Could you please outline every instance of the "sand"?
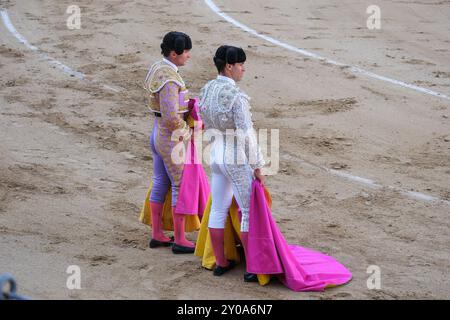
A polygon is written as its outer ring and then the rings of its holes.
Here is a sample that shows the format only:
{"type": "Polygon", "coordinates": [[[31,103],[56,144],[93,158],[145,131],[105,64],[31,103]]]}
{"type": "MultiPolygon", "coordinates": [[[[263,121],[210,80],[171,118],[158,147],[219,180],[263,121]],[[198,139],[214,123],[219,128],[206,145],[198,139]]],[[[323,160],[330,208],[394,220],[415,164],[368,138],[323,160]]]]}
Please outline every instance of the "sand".
{"type": "MultiPolygon", "coordinates": [[[[244,32],[214,14],[202,1],[80,1],[82,29],[68,30],[66,9],[73,1],[6,1],[1,2],[19,33],[47,55],[84,74],[90,81],[68,76],[17,41],[0,23],[0,272],[11,272],[18,282],[20,294],[39,299],[450,299],[449,202],[417,200],[403,193],[411,190],[450,202],[450,102],[446,100],[352,73],[349,68],[333,66],[292,52],[244,32]],[[264,287],[242,281],[243,265],[220,278],[201,268],[199,259],[191,255],[173,255],[169,249],[149,250],[150,229],[137,221],[152,172],[152,159],[147,141],[154,120],[145,107],[142,83],[149,65],[160,58],[159,46],[162,35],[174,29],[190,34],[194,46],[189,64],[179,70],[195,96],[206,81],[216,76],[211,57],[218,46],[226,43],[241,46],[247,51],[246,76],[239,86],[252,97],[252,112],[256,127],[280,129],[280,167],[278,173],[266,179],[274,200],[273,214],[288,242],[319,250],[338,258],[355,276],[349,284],[320,293],[295,293],[276,282],[264,287]],[[70,264],[81,268],[81,290],[68,290],[66,283],[70,264]],[[375,264],[381,271],[381,288],[373,291],[367,287],[368,267],[375,264]],[[374,180],[381,188],[373,188],[331,173],[326,169],[374,180]],[[104,89],[103,84],[123,88],[119,93],[104,89]]],[[[381,30],[366,29],[368,2],[296,1],[216,0],[216,4],[235,19],[271,37],[343,63],[450,95],[450,1],[378,1],[382,15],[381,30]]],[[[188,236],[195,241],[196,232],[188,236]]]]}

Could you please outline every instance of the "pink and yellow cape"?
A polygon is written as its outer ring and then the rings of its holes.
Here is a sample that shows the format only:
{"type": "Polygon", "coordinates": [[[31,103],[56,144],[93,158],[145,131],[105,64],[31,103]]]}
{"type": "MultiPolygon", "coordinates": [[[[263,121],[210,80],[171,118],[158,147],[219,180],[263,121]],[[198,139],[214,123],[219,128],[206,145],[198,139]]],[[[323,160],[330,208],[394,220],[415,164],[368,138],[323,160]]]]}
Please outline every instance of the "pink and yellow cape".
{"type": "MultiPolygon", "coordinates": [[[[196,134],[202,130],[203,125],[199,114],[198,103],[198,99],[190,99],[189,105],[190,111],[187,121],[190,127],[194,129],[192,136],[186,150],[186,160],[184,166],[176,205],[175,209],[175,213],[186,215],[185,222],[185,232],[191,232],[200,229],[200,220],[205,209],[207,200],[210,193],[210,188],[206,174],[203,168],[202,163],[197,156],[196,146],[195,142],[196,134]]],[[[171,202],[171,188],[170,188],[166,195],[163,207],[163,226],[164,230],[173,230],[173,222],[171,202]]],[[[151,226],[151,217],[150,196],[152,188],[152,182],[147,192],[140,215],[139,220],[143,223],[151,226]]]]}
{"type": "MultiPolygon", "coordinates": [[[[344,284],[351,280],[353,274],[340,263],[332,257],[308,248],[288,244],[279,230],[272,216],[271,209],[272,200],[269,191],[256,180],[252,183],[252,190],[249,226],[248,243],[247,271],[258,275],[258,280],[261,285],[269,283],[271,277],[276,277],[285,285],[293,291],[322,291],[327,288],[344,284]]],[[[238,207],[233,198],[225,228],[225,255],[227,259],[240,261],[240,256],[236,246],[239,241],[240,227],[238,207]]],[[[196,248],[195,255],[202,257],[202,266],[208,269],[212,269],[216,263],[207,226],[209,217],[211,200],[209,197],[203,217],[196,248]]]]}

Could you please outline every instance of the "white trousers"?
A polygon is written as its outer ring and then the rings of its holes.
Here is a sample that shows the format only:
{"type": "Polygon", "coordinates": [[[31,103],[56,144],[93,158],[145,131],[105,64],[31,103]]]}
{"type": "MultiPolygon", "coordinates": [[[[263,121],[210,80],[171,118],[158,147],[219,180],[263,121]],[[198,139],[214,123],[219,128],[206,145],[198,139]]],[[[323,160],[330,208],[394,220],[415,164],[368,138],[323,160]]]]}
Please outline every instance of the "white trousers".
{"type": "Polygon", "coordinates": [[[249,211],[250,205],[251,189],[253,178],[253,171],[249,164],[227,164],[225,160],[225,152],[233,152],[233,150],[227,150],[226,145],[221,143],[214,143],[211,149],[211,160],[210,164],[212,176],[211,183],[211,187],[212,201],[208,227],[221,229],[224,228],[231,203],[234,195],[242,214],[241,225],[241,232],[248,232],[249,228],[249,211]]]}

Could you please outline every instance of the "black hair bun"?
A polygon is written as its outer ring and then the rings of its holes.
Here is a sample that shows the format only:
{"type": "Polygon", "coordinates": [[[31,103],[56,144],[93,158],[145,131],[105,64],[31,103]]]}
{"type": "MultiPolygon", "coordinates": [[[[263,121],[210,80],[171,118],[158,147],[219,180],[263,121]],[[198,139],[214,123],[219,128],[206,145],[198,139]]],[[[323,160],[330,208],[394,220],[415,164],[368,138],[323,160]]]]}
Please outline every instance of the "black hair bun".
{"type": "Polygon", "coordinates": [[[213,59],[214,63],[217,68],[219,73],[223,71],[224,68],[227,63],[229,64],[242,63],[246,61],[246,56],[245,51],[241,48],[233,46],[223,45],[217,49],[216,53],[213,59]]]}
{"type": "Polygon", "coordinates": [[[175,38],[174,45],[175,52],[179,55],[183,53],[185,48],[185,38],[181,36],[175,38]]]}
{"type": "Polygon", "coordinates": [[[190,38],[187,34],[180,32],[173,31],[168,33],[164,36],[163,41],[161,44],[161,52],[165,57],[169,56],[170,52],[173,51],[178,55],[182,54],[185,50],[192,50],[192,42],[190,38]]]}

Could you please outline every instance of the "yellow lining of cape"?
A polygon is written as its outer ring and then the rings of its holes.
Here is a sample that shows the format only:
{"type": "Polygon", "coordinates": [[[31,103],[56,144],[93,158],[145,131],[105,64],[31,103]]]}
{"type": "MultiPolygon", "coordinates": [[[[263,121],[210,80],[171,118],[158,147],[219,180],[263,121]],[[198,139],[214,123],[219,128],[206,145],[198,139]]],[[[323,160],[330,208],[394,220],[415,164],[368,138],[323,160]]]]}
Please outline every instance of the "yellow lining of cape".
{"type": "MultiPolygon", "coordinates": [[[[173,231],[173,219],[172,215],[171,194],[171,189],[170,187],[168,192],[167,192],[163,206],[163,229],[169,231],[173,231]]],[[[140,213],[139,221],[147,225],[152,226],[151,215],[150,196],[152,188],[152,183],[151,183],[147,192],[145,200],[142,209],[140,213]]],[[[185,215],[185,232],[192,232],[198,230],[200,227],[200,221],[198,215],[185,215]]]]}
{"type": "MultiPolygon", "coordinates": [[[[173,231],[173,222],[171,200],[171,188],[169,188],[169,192],[167,192],[163,206],[163,229],[169,231],[173,231]]],[[[150,196],[152,188],[152,182],[151,182],[144,201],[142,209],[141,209],[139,221],[145,224],[150,226],[152,225],[151,218],[150,196]]],[[[200,221],[197,215],[186,215],[185,220],[185,232],[192,232],[200,229],[200,221]]],[[[187,122],[190,128],[195,128],[196,122],[191,115],[188,115],[187,122]]]]}
{"type": "MultiPolygon", "coordinates": [[[[241,258],[236,246],[237,241],[240,242],[240,225],[238,211],[238,207],[234,198],[234,196],[232,202],[227,218],[224,231],[224,245],[225,257],[229,260],[235,260],[236,262],[240,262],[241,258]]],[[[203,214],[200,229],[197,240],[196,245],[195,255],[202,258],[202,266],[205,268],[210,270],[214,268],[216,262],[208,228],[208,224],[211,207],[211,194],[208,199],[207,205],[203,214]]],[[[272,275],[257,274],[259,285],[264,285],[268,284],[272,276],[272,275]]],[[[265,187],[266,198],[271,208],[272,200],[268,191],[265,187]]]]}

